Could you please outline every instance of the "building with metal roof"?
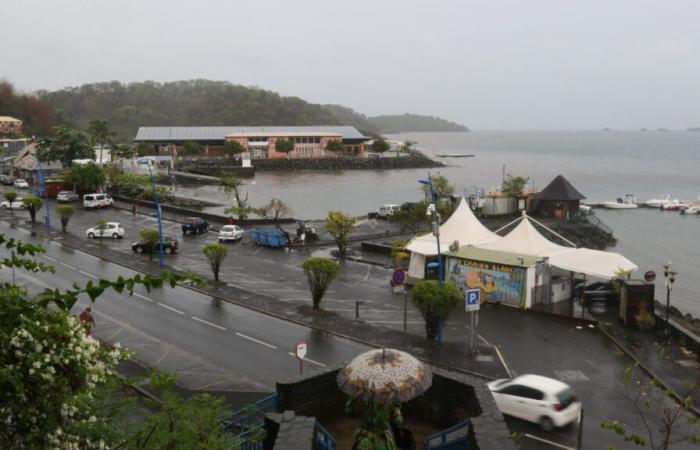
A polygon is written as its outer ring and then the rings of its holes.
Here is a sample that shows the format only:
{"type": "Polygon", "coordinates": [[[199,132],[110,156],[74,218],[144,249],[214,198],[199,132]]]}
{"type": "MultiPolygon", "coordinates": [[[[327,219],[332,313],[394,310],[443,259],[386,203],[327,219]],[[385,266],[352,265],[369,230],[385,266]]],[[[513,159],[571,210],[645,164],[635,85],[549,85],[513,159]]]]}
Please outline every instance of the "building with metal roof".
{"type": "Polygon", "coordinates": [[[223,142],[228,135],[254,134],[259,135],[279,135],[283,134],[298,135],[311,132],[318,133],[329,133],[341,135],[343,142],[356,141],[363,142],[369,139],[352,126],[335,126],[320,125],[316,126],[188,126],[156,127],[140,127],[133,142],[162,143],[179,143],[187,141],[204,142],[223,142]]]}

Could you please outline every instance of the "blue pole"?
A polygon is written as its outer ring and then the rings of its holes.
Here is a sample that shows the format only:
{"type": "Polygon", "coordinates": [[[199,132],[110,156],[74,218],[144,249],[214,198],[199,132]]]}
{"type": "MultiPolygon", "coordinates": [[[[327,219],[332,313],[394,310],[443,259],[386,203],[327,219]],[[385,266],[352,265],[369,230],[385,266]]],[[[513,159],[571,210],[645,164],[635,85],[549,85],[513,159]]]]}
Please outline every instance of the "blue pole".
{"type": "Polygon", "coordinates": [[[161,211],[161,207],[154,177],[151,171],[150,160],[147,160],[148,164],[149,173],[152,185],[154,191],[154,195],[156,206],[157,218],[158,222],[159,240],[159,262],[161,267],[165,266],[164,265],[164,258],[163,237],[162,228],[161,211]]]}
{"type": "MultiPolygon", "coordinates": [[[[437,208],[436,194],[435,194],[432,183],[432,179],[429,172],[428,177],[432,201],[435,206],[434,216],[435,224],[435,230],[437,244],[438,262],[438,280],[439,286],[442,290],[443,284],[443,270],[441,252],[440,237],[439,226],[440,226],[437,208]]],[[[438,333],[437,340],[438,344],[442,344],[443,340],[443,323],[441,319],[438,324],[438,333]]]]}
{"type": "Polygon", "coordinates": [[[46,181],[41,168],[41,163],[37,158],[40,181],[43,187],[44,195],[46,206],[46,214],[45,221],[50,234],[50,229],[51,225],[50,220],[50,207],[47,187],[46,186],[46,181]]]}

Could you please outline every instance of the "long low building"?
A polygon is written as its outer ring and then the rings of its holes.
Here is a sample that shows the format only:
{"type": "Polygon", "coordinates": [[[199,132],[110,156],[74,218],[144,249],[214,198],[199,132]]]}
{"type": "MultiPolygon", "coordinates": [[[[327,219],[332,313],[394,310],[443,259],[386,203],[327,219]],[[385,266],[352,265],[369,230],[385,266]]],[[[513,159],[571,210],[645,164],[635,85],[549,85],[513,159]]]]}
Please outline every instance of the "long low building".
{"type": "Polygon", "coordinates": [[[190,156],[200,156],[212,158],[226,156],[225,145],[226,141],[235,141],[241,144],[253,159],[304,158],[318,158],[335,156],[339,153],[326,150],[327,143],[334,140],[342,142],[343,154],[363,157],[365,153],[365,142],[370,139],[351,126],[320,126],[271,126],[257,127],[241,126],[191,127],[140,127],[134,140],[135,143],[145,143],[155,146],[159,154],[168,154],[174,157],[180,156],[188,143],[196,143],[201,149],[201,155],[186,155],[190,156]],[[288,154],[276,151],[275,144],[279,139],[292,140],[295,149],[288,154]]]}

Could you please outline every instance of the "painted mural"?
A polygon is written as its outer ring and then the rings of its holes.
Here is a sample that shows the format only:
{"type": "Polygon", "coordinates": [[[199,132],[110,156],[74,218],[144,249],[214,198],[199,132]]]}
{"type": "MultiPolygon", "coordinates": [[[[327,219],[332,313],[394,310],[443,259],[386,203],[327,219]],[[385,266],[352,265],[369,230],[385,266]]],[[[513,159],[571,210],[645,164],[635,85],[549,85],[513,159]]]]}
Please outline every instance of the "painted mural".
{"type": "Polygon", "coordinates": [[[448,267],[448,279],[464,293],[468,289],[480,288],[482,301],[489,301],[498,302],[515,306],[524,306],[526,297],[526,279],[527,271],[523,268],[479,261],[465,260],[454,258],[449,258],[448,267]]]}

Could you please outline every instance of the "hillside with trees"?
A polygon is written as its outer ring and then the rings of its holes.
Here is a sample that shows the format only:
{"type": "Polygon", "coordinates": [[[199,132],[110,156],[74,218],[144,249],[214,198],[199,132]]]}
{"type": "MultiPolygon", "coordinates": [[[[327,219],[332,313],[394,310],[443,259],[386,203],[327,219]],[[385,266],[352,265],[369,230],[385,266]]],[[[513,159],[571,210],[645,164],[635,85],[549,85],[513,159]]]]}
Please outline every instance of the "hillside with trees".
{"type": "Polygon", "coordinates": [[[407,113],[402,115],[383,115],[368,118],[368,121],[383,133],[420,132],[468,132],[469,130],[466,126],[437,117],[412,114],[407,113]]]}
{"type": "MultiPolygon", "coordinates": [[[[23,121],[23,135],[29,137],[33,135],[44,135],[50,133],[52,127],[56,125],[57,119],[53,108],[35,95],[21,93],[17,92],[12,84],[8,81],[4,80],[0,80],[0,116],[10,116],[19,119],[23,121]]],[[[24,136],[10,136],[18,138],[24,136]]]]}
{"type": "Polygon", "coordinates": [[[368,135],[376,135],[378,130],[367,121],[366,117],[350,109],[334,105],[323,105],[313,104],[296,97],[286,97],[271,91],[238,85],[223,81],[212,81],[199,79],[161,83],[149,81],[124,84],[116,81],[90,84],[41,93],[40,98],[54,107],[64,126],[84,129],[95,118],[108,121],[118,136],[125,138],[133,138],[139,126],[211,126],[320,125],[352,125],[368,135]]]}

